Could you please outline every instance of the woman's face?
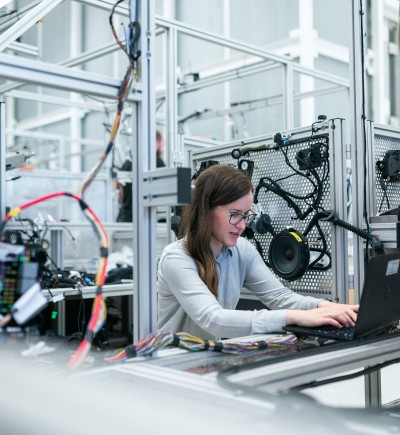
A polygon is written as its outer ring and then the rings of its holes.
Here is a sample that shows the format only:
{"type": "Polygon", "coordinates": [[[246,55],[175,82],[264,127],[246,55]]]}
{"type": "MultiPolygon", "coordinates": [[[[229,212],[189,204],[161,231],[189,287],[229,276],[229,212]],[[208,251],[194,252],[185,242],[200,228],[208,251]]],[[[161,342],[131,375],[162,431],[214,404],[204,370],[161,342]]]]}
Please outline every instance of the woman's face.
{"type": "Polygon", "coordinates": [[[217,207],[211,210],[211,248],[215,258],[220,254],[223,246],[231,247],[235,246],[239,237],[246,227],[244,220],[235,225],[229,223],[230,216],[229,213],[237,213],[244,214],[250,211],[253,201],[253,193],[249,192],[248,194],[234,202],[220,206],[224,209],[217,207]]]}

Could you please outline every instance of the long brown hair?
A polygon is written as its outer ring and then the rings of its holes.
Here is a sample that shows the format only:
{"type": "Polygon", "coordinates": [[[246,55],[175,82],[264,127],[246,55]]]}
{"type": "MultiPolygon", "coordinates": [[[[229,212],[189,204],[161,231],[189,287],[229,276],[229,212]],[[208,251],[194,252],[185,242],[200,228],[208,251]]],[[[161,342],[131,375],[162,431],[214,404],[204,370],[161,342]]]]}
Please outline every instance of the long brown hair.
{"type": "Polygon", "coordinates": [[[195,187],[192,193],[192,201],[190,205],[186,206],[183,213],[182,224],[180,230],[182,236],[186,236],[186,249],[191,258],[195,261],[198,266],[200,277],[207,286],[213,295],[218,299],[218,287],[219,283],[218,274],[213,254],[210,246],[211,236],[211,227],[210,210],[218,206],[229,204],[241,198],[249,193],[253,189],[250,179],[242,172],[237,169],[227,165],[214,165],[209,168],[200,174],[195,183],[195,187]]]}

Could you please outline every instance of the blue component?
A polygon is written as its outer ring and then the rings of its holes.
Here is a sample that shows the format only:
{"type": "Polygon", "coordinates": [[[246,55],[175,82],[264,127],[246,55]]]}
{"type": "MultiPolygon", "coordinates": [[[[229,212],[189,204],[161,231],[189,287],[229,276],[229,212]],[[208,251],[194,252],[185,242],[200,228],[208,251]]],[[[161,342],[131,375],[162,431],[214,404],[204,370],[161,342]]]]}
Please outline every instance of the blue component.
{"type": "Polygon", "coordinates": [[[84,280],[86,282],[91,282],[91,279],[87,277],[85,277],[84,280]]]}

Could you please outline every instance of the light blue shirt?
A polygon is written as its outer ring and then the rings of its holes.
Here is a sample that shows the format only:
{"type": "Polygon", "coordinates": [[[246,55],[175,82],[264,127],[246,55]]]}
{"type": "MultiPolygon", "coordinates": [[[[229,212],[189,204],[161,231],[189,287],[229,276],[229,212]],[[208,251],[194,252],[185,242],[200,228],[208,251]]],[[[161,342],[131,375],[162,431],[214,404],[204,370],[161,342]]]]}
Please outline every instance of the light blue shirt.
{"type": "Polygon", "coordinates": [[[260,333],[281,332],[282,326],[286,325],[286,317],[287,309],[315,309],[320,299],[300,295],[283,286],[267,267],[259,254],[251,243],[241,237],[234,248],[223,247],[222,252],[215,261],[219,276],[218,301],[212,294],[199,276],[197,265],[186,252],[183,240],[176,241],[165,248],[160,260],[158,274],[158,329],[172,333],[186,332],[204,339],[232,338],[260,333]],[[235,309],[240,297],[242,287],[247,288],[271,310],[240,311],[235,309]]]}

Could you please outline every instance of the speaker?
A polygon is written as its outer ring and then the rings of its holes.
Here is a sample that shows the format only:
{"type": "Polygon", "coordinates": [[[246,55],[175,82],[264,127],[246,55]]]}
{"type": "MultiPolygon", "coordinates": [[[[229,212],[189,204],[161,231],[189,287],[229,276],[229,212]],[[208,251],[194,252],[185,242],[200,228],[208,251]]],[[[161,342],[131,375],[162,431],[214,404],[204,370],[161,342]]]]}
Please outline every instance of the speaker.
{"type": "Polygon", "coordinates": [[[291,228],[281,232],[274,236],[269,247],[269,262],[272,268],[277,275],[289,281],[294,281],[299,279],[307,272],[310,261],[310,251],[307,239],[299,232],[291,228]]]}

